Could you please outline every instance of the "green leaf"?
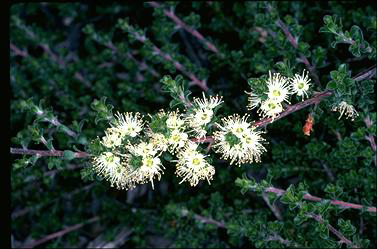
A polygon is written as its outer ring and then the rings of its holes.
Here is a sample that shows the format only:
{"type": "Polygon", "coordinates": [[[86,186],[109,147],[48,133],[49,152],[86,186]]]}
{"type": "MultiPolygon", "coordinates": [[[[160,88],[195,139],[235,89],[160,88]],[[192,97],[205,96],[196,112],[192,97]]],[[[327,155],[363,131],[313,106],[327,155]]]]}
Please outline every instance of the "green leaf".
{"type": "Polygon", "coordinates": [[[63,156],[64,160],[71,160],[75,158],[75,152],[68,150],[64,150],[63,156]]]}
{"type": "Polygon", "coordinates": [[[333,90],[337,88],[337,83],[335,81],[331,81],[327,83],[326,88],[326,89],[331,90],[333,90]]]}

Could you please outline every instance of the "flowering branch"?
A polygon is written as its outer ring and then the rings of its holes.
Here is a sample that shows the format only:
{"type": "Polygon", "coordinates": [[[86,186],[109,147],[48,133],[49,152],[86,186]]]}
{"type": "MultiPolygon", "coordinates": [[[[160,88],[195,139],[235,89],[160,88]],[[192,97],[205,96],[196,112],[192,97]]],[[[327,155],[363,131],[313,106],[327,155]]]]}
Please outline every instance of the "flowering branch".
{"type": "MultiPolygon", "coordinates": [[[[297,41],[289,31],[288,27],[284,24],[284,22],[279,19],[274,23],[280,28],[281,28],[284,33],[287,37],[288,40],[295,49],[299,48],[298,47],[298,45],[297,41]]],[[[315,67],[314,66],[310,64],[309,60],[307,59],[305,55],[300,52],[299,53],[300,58],[306,66],[312,76],[313,76],[314,80],[318,85],[319,86],[321,86],[321,83],[317,74],[315,71],[315,67]]],[[[267,5],[269,6],[267,7],[270,13],[272,10],[272,9],[271,5],[267,5]]]]}
{"type": "MultiPolygon", "coordinates": [[[[343,207],[346,208],[361,209],[366,208],[367,211],[376,213],[377,212],[376,207],[367,207],[357,204],[345,202],[337,200],[331,200],[330,203],[334,205],[338,205],[343,207]]],[[[282,189],[280,189],[273,187],[269,187],[264,190],[265,192],[269,192],[277,194],[279,196],[283,196],[286,191],[282,189]]],[[[308,193],[309,194],[305,194],[303,198],[306,200],[314,201],[316,202],[320,202],[324,200],[324,199],[314,196],[313,196],[308,193]]]]}
{"type": "MultiPolygon", "coordinates": [[[[217,48],[217,47],[210,42],[206,39],[205,39],[203,35],[201,34],[195,29],[189,26],[176,16],[173,10],[167,11],[169,10],[164,10],[164,14],[175,22],[178,26],[182,28],[191,34],[202,42],[207,46],[209,50],[213,51],[214,53],[222,55],[217,48]]],[[[153,1],[152,2],[148,2],[146,3],[150,5],[153,7],[159,8],[162,6],[158,3],[153,1]]]]}
{"type": "MultiPolygon", "coordinates": [[[[341,243],[345,243],[353,248],[357,248],[359,247],[355,245],[351,242],[353,241],[348,240],[342,233],[337,230],[332,226],[329,224],[327,224],[328,229],[335,235],[339,238],[341,243]]],[[[324,222],[323,218],[319,215],[318,215],[311,213],[306,216],[314,219],[322,224],[324,223],[324,222]]]]}
{"type": "Polygon", "coordinates": [[[61,237],[66,234],[73,231],[80,229],[83,226],[87,224],[93,223],[99,220],[100,218],[97,216],[94,217],[85,221],[81,223],[76,224],[68,227],[60,231],[47,235],[47,236],[32,243],[27,245],[24,245],[20,248],[33,248],[50,240],[61,237]]]}
{"type": "MultiPolygon", "coordinates": [[[[53,150],[33,150],[17,148],[10,148],[10,153],[13,154],[35,155],[37,155],[41,157],[51,156],[62,157],[64,156],[64,151],[53,150]]],[[[74,155],[75,158],[83,158],[88,157],[91,155],[86,152],[75,152],[74,155]]]]}

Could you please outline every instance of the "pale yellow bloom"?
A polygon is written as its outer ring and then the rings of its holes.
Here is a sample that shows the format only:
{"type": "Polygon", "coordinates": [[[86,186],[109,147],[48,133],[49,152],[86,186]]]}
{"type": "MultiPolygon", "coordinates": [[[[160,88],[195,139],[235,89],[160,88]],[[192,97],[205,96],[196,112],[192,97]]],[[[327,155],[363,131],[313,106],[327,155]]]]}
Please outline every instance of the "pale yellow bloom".
{"type": "Polygon", "coordinates": [[[286,77],[282,76],[278,73],[271,74],[271,70],[269,73],[269,78],[267,81],[268,93],[267,91],[268,97],[268,98],[273,100],[276,102],[281,102],[286,101],[289,103],[288,99],[290,94],[291,94],[289,81],[286,77]]]}
{"type": "Polygon", "coordinates": [[[267,117],[271,117],[273,121],[283,110],[282,104],[280,102],[276,102],[276,100],[272,99],[268,99],[264,101],[263,101],[261,106],[259,110],[258,111],[259,115],[263,117],[263,118],[267,117]]]}
{"type": "Polygon", "coordinates": [[[117,132],[121,134],[121,136],[125,136],[127,135],[133,137],[137,136],[142,130],[144,125],[140,113],[132,113],[128,112],[123,114],[118,112],[115,116],[117,118],[114,124],[111,129],[115,132],[117,132]]]}
{"type": "Polygon", "coordinates": [[[354,121],[355,117],[359,116],[359,115],[353,106],[344,101],[343,101],[337,106],[333,106],[332,111],[336,111],[340,112],[340,115],[338,119],[339,119],[343,116],[344,112],[346,116],[346,119],[351,118],[352,121],[354,121]]]}
{"type": "Polygon", "coordinates": [[[308,91],[311,84],[310,83],[310,79],[308,78],[308,74],[306,70],[304,70],[302,76],[298,74],[294,74],[296,75],[291,79],[292,93],[296,93],[298,96],[302,96],[302,100],[304,99],[304,95],[306,95],[308,97],[307,91],[308,91]],[[307,73],[305,76],[305,72],[307,73]]]}
{"type": "Polygon", "coordinates": [[[245,163],[260,162],[260,158],[262,153],[266,151],[264,147],[261,142],[266,141],[259,135],[263,132],[258,132],[253,129],[247,121],[248,115],[244,115],[241,119],[239,115],[232,115],[222,119],[222,125],[218,124],[216,125],[219,127],[219,131],[214,132],[214,139],[215,141],[213,145],[215,152],[222,154],[222,158],[226,160],[230,158],[230,164],[236,163],[238,165],[245,163]]]}
{"type": "Polygon", "coordinates": [[[180,177],[184,177],[180,183],[180,184],[185,181],[189,182],[191,186],[195,186],[202,180],[206,179],[210,185],[210,180],[212,180],[215,173],[215,168],[206,161],[205,158],[206,156],[198,152],[197,149],[198,145],[192,142],[188,142],[183,150],[182,149],[178,155],[176,174],[180,177]]]}

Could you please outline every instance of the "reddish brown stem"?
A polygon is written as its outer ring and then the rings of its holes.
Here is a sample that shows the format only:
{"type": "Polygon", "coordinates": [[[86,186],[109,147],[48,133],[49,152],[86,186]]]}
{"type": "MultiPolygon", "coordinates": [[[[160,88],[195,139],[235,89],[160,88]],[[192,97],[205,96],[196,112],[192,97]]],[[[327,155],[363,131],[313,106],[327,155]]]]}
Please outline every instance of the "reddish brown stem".
{"type": "MultiPolygon", "coordinates": [[[[365,207],[361,205],[352,203],[345,202],[337,200],[331,200],[330,203],[334,205],[338,205],[343,207],[346,208],[361,209],[366,208],[367,211],[376,213],[376,207],[365,207]]],[[[279,196],[283,196],[286,191],[282,189],[279,189],[274,187],[270,187],[265,189],[265,192],[270,192],[275,193],[279,196]]],[[[320,202],[326,199],[324,199],[314,196],[313,196],[309,194],[305,194],[303,198],[306,200],[320,202]]]]}
{"type": "MultiPolygon", "coordinates": [[[[353,244],[352,241],[348,240],[342,233],[337,230],[332,226],[329,223],[327,226],[330,231],[336,236],[339,238],[342,243],[346,243],[346,244],[351,246],[353,248],[359,248],[359,247],[353,244]]],[[[323,218],[319,215],[313,214],[307,214],[307,216],[314,219],[322,224],[324,222],[323,218]]]]}
{"type": "Polygon", "coordinates": [[[100,218],[97,216],[96,216],[84,222],[70,226],[60,231],[50,234],[45,237],[34,242],[28,245],[23,245],[22,248],[33,248],[50,240],[61,237],[66,234],[73,231],[80,229],[84,225],[98,221],[100,218]]]}
{"type": "MultiPolygon", "coordinates": [[[[190,85],[195,85],[199,86],[202,90],[206,92],[209,90],[205,80],[199,80],[193,73],[189,71],[179,62],[174,60],[171,56],[171,55],[160,50],[157,46],[152,43],[151,43],[153,48],[153,52],[168,61],[172,62],[175,68],[179,71],[180,71],[189,78],[191,79],[190,85]]],[[[133,32],[134,37],[139,41],[143,43],[145,43],[147,38],[146,37],[141,35],[136,32],[133,32]]]]}
{"type": "MultiPolygon", "coordinates": [[[[208,48],[210,50],[217,54],[219,54],[219,51],[216,46],[203,37],[204,36],[195,29],[189,26],[185,23],[179,18],[178,18],[172,10],[170,11],[164,9],[164,14],[175,22],[178,26],[182,28],[205,44],[208,48]]],[[[162,7],[161,6],[159,3],[155,2],[146,2],[153,7],[158,8],[162,7]]]]}
{"type": "MultiPolygon", "coordinates": [[[[54,156],[61,157],[64,155],[64,151],[60,151],[56,150],[52,151],[46,150],[33,150],[17,148],[10,148],[10,153],[13,154],[35,155],[37,155],[41,157],[50,156],[54,156]]],[[[91,155],[85,152],[75,152],[74,154],[75,158],[83,158],[88,157],[91,155]]]]}

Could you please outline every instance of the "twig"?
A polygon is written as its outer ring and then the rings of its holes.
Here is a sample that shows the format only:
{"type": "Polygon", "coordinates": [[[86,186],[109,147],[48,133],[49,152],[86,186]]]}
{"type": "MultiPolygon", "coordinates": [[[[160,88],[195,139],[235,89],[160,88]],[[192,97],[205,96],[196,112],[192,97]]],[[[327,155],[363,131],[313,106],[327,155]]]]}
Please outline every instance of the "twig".
{"type": "MultiPolygon", "coordinates": [[[[225,224],[222,222],[217,221],[211,218],[208,218],[197,214],[193,214],[194,219],[198,220],[204,223],[211,224],[213,224],[217,226],[222,228],[226,228],[225,224]]],[[[182,216],[186,216],[190,213],[189,212],[187,209],[183,209],[181,213],[182,213],[182,216]]]]}
{"type": "MultiPolygon", "coordinates": [[[[202,90],[206,92],[209,90],[205,80],[199,80],[193,73],[189,71],[179,62],[174,60],[171,55],[162,51],[155,45],[151,42],[149,43],[152,45],[153,51],[154,53],[160,56],[166,60],[172,62],[174,66],[177,70],[182,72],[184,74],[189,78],[191,79],[190,85],[195,85],[199,86],[202,90]]],[[[148,40],[147,39],[144,35],[141,35],[134,31],[130,31],[128,32],[132,33],[136,40],[140,41],[140,42],[144,43],[148,40]]]]}
{"type": "Polygon", "coordinates": [[[265,202],[275,216],[278,220],[282,220],[282,218],[281,214],[279,210],[276,206],[276,205],[270,203],[270,199],[269,201],[267,194],[266,193],[262,193],[262,197],[265,202]]]}
{"type": "MultiPolygon", "coordinates": [[[[10,153],[13,154],[35,155],[37,155],[41,157],[50,156],[55,156],[60,157],[64,156],[64,151],[60,151],[56,150],[55,151],[45,150],[33,150],[17,148],[10,148],[10,153]]],[[[83,158],[88,157],[91,155],[85,152],[75,152],[74,155],[75,158],[83,158]]]]}
{"type": "MultiPolygon", "coordinates": [[[[275,23],[278,27],[282,29],[288,40],[295,49],[299,48],[298,47],[298,44],[296,40],[289,31],[288,27],[284,24],[284,22],[279,19],[275,22],[275,23]]],[[[305,55],[300,52],[299,53],[300,58],[306,66],[312,76],[313,76],[314,80],[318,85],[319,86],[321,86],[321,83],[317,74],[314,66],[310,64],[309,60],[307,59],[305,55]]],[[[269,4],[267,8],[270,13],[272,11],[272,7],[269,4]]]]}
{"type": "MultiPolygon", "coordinates": [[[[374,156],[374,160],[375,166],[377,166],[376,149],[376,143],[373,135],[371,134],[369,134],[365,136],[365,139],[368,140],[371,146],[371,147],[375,154],[374,156]]],[[[373,125],[373,124],[369,116],[369,113],[366,118],[365,117],[364,121],[368,129],[373,125]]]]}
{"type": "Polygon", "coordinates": [[[302,246],[294,242],[292,242],[288,240],[283,239],[280,235],[276,234],[272,235],[266,238],[266,241],[278,241],[283,244],[289,247],[293,246],[294,247],[298,248],[302,248],[302,246]]]}
{"type": "Polygon", "coordinates": [[[24,245],[20,248],[32,248],[44,243],[50,240],[61,237],[66,234],[73,231],[80,229],[82,226],[98,221],[100,218],[97,216],[94,217],[81,223],[70,226],[62,230],[48,235],[43,238],[36,241],[28,245],[24,245]]]}
{"type": "MultiPolygon", "coordinates": [[[[205,39],[203,35],[201,34],[195,29],[189,26],[185,23],[179,18],[177,17],[173,11],[173,10],[167,11],[169,10],[164,9],[164,14],[175,22],[177,25],[178,26],[182,28],[191,34],[206,45],[208,48],[208,49],[217,54],[218,54],[222,55],[214,44],[213,44],[206,39],[205,39]]],[[[153,1],[151,2],[147,2],[147,4],[151,5],[151,6],[156,8],[160,8],[162,6],[158,3],[153,1]]]]}
{"type": "MultiPolygon", "coordinates": [[[[332,200],[329,202],[333,205],[337,205],[341,206],[345,208],[362,209],[366,209],[366,211],[376,213],[376,207],[367,207],[357,204],[345,202],[337,200],[332,200]]],[[[280,189],[273,187],[269,187],[264,190],[266,192],[271,192],[276,194],[279,196],[283,196],[286,191],[282,189],[280,189]]],[[[309,194],[305,194],[302,199],[319,202],[326,200],[315,196],[313,196],[309,194]]]]}
{"type": "MultiPolygon", "coordinates": [[[[337,230],[332,226],[329,224],[327,224],[328,229],[336,236],[339,238],[341,243],[345,243],[353,248],[359,248],[358,246],[352,243],[352,241],[348,240],[342,233],[337,230]]],[[[319,215],[318,215],[311,213],[309,214],[307,214],[307,216],[314,219],[322,224],[324,222],[323,218],[319,215]]]]}
{"type": "MultiPolygon", "coordinates": [[[[329,90],[330,91],[325,91],[320,93],[309,99],[287,107],[285,111],[284,111],[278,116],[274,118],[274,121],[282,118],[290,114],[306,107],[310,105],[317,104],[323,100],[325,98],[333,94],[333,91],[329,90]]],[[[273,119],[271,118],[267,118],[260,120],[253,123],[253,126],[257,127],[261,126],[265,126],[273,121],[273,119]]]]}
{"type": "Polygon", "coordinates": [[[376,65],[373,65],[373,66],[367,69],[363,72],[360,73],[356,76],[352,78],[356,81],[361,81],[368,78],[371,78],[376,75],[376,65]]]}

